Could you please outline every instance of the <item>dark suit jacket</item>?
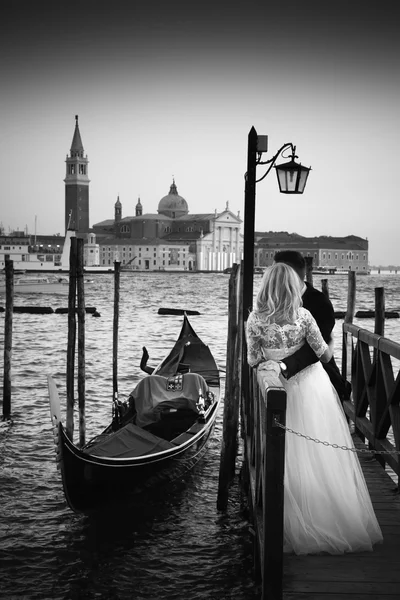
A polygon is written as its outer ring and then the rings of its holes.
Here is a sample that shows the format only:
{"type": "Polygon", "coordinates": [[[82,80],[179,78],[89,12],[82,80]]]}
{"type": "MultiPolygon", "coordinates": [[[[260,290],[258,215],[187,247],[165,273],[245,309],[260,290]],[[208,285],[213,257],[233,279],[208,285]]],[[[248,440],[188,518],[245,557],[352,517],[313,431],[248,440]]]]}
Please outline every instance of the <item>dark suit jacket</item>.
{"type": "MultiPolygon", "coordinates": [[[[332,331],[335,324],[334,310],[332,304],[325,294],[306,283],[306,290],[303,295],[303,305],[314,317],[321,331],[324,340],[329,343],[332,331]]],[[[310,346],[306,343],[305,345],[292,355],[284,359],[287,369],[286,375],[288,379],[308,366],[315,363],[319,360],[310,346]]],[[[333,357],[328,363],[322,363],[327,373],[341,400],[346,400],[350,398],[351,386],[341,374],[333,357]]]]}

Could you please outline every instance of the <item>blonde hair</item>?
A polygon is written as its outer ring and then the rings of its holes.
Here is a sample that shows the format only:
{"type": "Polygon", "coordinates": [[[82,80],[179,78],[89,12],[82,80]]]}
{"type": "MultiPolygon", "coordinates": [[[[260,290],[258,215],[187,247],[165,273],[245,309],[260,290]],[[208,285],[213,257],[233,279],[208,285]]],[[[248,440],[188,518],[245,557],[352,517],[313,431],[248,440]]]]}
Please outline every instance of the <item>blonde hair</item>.
{"type": "Polygon", "coordinates": [[[285,263],[275,263],[271,267],[267,268],[263,276],[260,289],[257,296],[256,303],[256,311],[268,317],[268,321],[273,322],[286,322],[293,323],[298,317],[298,310],[302,303],[302,282],[294,269],[285,263]]]}

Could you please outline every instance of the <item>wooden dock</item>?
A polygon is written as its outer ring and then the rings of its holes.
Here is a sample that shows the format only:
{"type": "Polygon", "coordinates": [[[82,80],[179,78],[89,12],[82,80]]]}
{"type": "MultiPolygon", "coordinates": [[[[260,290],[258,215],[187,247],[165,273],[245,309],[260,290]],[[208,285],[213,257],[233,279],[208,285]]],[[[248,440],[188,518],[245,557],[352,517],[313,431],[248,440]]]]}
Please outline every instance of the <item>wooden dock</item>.
{"type": "MultiPolygon", "coordinates": [[[[400,598],[400,498],[395,483],[371,455],[358,454],[370,493],[376,515],[382,530],[384,542],[376,546],[372,552],[352,553],[338,556],[326,555],[310,555],[306,556],[284,555],[283,582],[283,600],[380,600],[400,598]]],[[[353,436],[357,448],[366,448],[357,436],[353,436]]]]}
{"type": "MultiPolygon", "coordinates": [[[[371,600],[400,599],[400,499],[398,482],[400,471],[400,345],[384,337],[384,289],[376,287],[375,334],[352,324],[355,305],[355,273],[349,274],[348,307],[343,325],[342,371],[352,383],[352,398],[342,404],[354,430],[353,438],[384,540],[370,552],[297,556],[283,553],[283,541],[285,437],[294,433],[286,429],[286,392],[279,378],[271,371],[258,371],[247,366],[246,347],[241,269],[232,271],[230,289],[229,330],[227,360],[227,388],[225,396],[223,443],[217,506],[222,510],[227,506],[228,490],[234,468],[235,454],[229,448],[236,439],[237,413],[240,413],[240,428],[243,446],[242,483],[247,496],[254,541],[254,558],[255,578],[260,581],[260,600],[371,600]],[[387,474],[386,468],[391,469],[393,479],[387,474]]],[[[337,452],[349,452],[338,447],[337,452]]]]}

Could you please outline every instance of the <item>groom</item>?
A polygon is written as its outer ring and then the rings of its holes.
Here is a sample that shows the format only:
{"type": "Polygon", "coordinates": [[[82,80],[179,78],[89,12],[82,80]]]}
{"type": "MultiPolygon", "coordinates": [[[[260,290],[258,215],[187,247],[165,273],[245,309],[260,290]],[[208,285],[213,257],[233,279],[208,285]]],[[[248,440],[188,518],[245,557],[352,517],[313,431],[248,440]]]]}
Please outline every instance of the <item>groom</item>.
{"type": "MultiPolygon", "coordinates": [[[[329,343],[333,329],[335,324],[335,320],[333,307],[326,295],[316,289],[310,284],[304,281],[306,269],[305,259],[300,252],[288,250],[276,252],[274,259],[275,263],[281,262],[290,266],[296,271],[300,278],[304,283],[304,289],[302,297],[303,305],[314,317],[325,341],[329,343]]],[[[282,374],[288,379],[308,366],[319,361],[315,353],[306,342],[299,350],[292,355],[287,357],[281,361],[282,374]]],[[[330,361],[322,364],[329,376],[332,383],[336,390],[341,401],[350,400],[351,385],[341,374],[337,365],[333,357],[330,361]]]]}

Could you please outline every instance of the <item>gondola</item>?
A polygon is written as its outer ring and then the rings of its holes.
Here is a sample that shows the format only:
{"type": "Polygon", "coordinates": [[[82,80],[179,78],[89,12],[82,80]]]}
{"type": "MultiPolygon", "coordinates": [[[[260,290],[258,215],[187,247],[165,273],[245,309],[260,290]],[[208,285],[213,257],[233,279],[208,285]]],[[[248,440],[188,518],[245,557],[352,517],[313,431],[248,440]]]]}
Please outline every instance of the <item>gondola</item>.
{"type": "Polygon", "coordinates": [[[61,471],[64,492],[67,503],[72,510],[79,513],[89,513],[108,506],[137,498],[138,494],[151,490],[179,478],[196,464],[204,454],[215,424],[220,403],[220,384],[218,368],[209,347],[198,337],[185,314],[179,337],[170,352],[155,370],[147,366],[148,354],[144,347],[141,367],[147,374],[136,386],[125,403],[115,402],[112,421],[102,432],[80,448],[69,439],[61,420],[60,402],[55,382],[49,375],[48,380],[51,417],[54,429],[58,465],[61,471]]]}

